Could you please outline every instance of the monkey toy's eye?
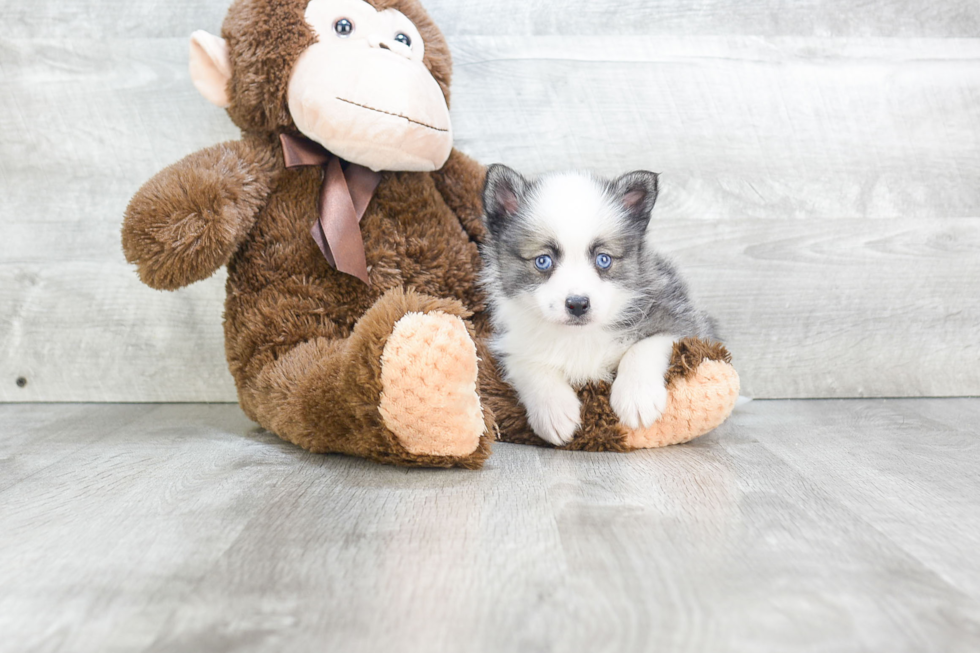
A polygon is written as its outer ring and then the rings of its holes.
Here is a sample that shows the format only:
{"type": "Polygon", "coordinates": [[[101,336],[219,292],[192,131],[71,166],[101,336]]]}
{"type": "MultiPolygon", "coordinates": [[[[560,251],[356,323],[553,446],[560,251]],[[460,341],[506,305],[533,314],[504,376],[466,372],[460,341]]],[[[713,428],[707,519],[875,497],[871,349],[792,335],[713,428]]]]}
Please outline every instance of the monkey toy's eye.
{"type": "Polygon", "coordinates": [[[351,35],[354,29],[353,23],[348,18],[342,18],[337,20],[334,26],[335,31],[339,37],[347,37],[351,35]]]}
{"type": "Polygon", "coordinates": [[[395,36],[396,41],[401,43],[410,48],[412,44],[412,40],[408,35],[403,33],[400,33],[395,36]]]}
{"type": "Polygon", "coordinates": [[[596,258],[596,266],[601,269],[605,270],[610,268],[612,264],[612,258],[609,254],[601,253],[596,258]]]}
{"type": "Polygon", "coordinates": [[[553,265],[553,262],[551,257],[547,255],[542,255],[537,257],[534,262],[535,266],[538,270],[543,272],[551,269],[553,265]]]}

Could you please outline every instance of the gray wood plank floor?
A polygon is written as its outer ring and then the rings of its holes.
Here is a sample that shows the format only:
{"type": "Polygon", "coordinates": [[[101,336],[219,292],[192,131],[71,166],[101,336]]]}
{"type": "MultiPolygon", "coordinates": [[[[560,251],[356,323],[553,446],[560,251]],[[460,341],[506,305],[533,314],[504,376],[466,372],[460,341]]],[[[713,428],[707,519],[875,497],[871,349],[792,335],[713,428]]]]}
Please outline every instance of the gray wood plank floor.
{"type": "Polygon", "coordinates": [[[0,651],[611,651],[975,651],[980,649],[980,446],[977,433],[980,399],[751,402],[719,431],[689,445],[628,455],[571,453],[502,444],[481,472],[410,470],[382,467],[345,457],[309,455],[257,428],[233,405],[0,405],[0,651]]]}

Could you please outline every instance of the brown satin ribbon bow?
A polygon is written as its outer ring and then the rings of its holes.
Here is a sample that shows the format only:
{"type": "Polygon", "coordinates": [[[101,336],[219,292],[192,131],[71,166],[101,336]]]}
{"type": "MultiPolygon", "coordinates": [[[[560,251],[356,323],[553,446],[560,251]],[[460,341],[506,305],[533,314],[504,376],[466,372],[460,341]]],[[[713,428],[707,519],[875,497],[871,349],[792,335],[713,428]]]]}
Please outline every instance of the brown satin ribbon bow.
{"type": "Polygon", "coordinates": [[[318,166],[324,167],[324,176],[319,199],[319,218],[311,229],[311,234],[330,265],[339,271],[356,277],[369,284],[364,246],[359,224],[381,179],[381,174],[364,167],[350,162],[344,170],[343,161],[310,139],[280,134],[285,167],[318,166]]]}

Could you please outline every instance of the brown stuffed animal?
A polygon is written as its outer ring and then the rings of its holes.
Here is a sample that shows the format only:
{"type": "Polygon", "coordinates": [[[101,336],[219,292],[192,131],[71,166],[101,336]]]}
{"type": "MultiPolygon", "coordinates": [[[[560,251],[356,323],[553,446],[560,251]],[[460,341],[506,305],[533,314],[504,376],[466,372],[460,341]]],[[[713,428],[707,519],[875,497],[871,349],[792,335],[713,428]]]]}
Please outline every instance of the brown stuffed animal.
{"type": "MultiPolygon", "coordinates": [[[[399,465],[479,468],[489,454],[491,439],[542,444],[528,429],[513,392],[500,380],[483,342],[490,328],[478,282],[484,168],[453,149],[448,107],[451,61],[444,38],[416,0],[237,0],[231,7],[220,38],[198,31],[191,39],[191,75],[204,97],[224,108],[243,133],[242,139],[198,151],[155,176],[132,199],[125,216],[122,248],[146,285],[171,291],[210,276],[224,264],[229,268],[225,317],[226,353],[244,411],[254,420],[285,439],[314,452],[338,452],[399,465]]],[[[608,404],[608,386],[583,387],[583,431],[568,448],[622,451],[686,441],[715,427],[729,415],[738,391],[737,378],[724,349],[689,340],[676,346],[668,409],[655,427],[633,433],[619,426],[608,404]]]]}

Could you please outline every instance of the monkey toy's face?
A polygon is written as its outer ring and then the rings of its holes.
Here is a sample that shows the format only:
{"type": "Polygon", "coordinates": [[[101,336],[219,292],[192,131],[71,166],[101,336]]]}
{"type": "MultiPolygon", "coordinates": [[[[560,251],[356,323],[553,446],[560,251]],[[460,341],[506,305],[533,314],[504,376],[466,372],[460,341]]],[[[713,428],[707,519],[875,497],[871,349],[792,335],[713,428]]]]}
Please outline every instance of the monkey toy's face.
{"type": "MultiPolygon", "coordinates": [[[[363,0],[310,0],[304,16],[316,39],[297,59],[288,82],[287,99],[289,112],[299,131],[340,157],[375,170],[431,171],[440,168],[450,156],[453,140],[448,106],[441,88],[424,63],[425,45],[417,27],[404,15],[393,8],[379,11],[363,0]]],[[[191,71],[195,85],[208,99],[222,107],[231,105],[227,88],[232,66],[224,40],[198,31],[192,36],[191,71]]]]}
{"type": "Polygon", "coordinates": [[[441,166],[449,156],[452,145],[449,111],[440,88],[423,63],[425,43],[413,23],[397,10],[389,9],[379,12],[362,0],[311,0],[306,12],[307,21],[316,32],[318,40],[300,58],[293,71],[288,90],[289,109],[299,130],[342,157],[375,169],[392,169],[393,161],[399,170],[433,170],[441,166]]]}

